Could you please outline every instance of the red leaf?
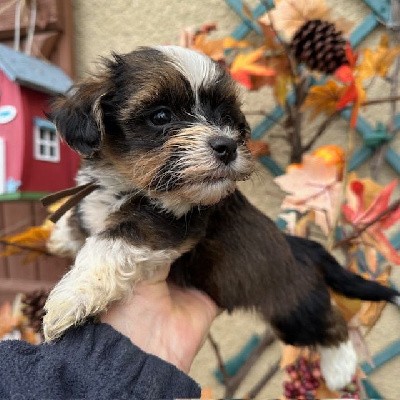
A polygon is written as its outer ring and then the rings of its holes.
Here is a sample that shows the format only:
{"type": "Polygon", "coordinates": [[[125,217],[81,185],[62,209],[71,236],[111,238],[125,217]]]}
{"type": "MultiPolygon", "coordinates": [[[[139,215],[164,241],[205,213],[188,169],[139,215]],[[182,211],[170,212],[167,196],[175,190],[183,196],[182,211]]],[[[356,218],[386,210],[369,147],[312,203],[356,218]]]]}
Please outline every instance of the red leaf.
{"type": "Polygon", "coordinates": [[[397,186],[397,179],[395,179],[386,186],[384,188],[375,199],[368,209],[362,214],[358,217],[365,223],[367,223],[371,221],[388,208],[390,198],[394,190],[397,186]]]}
{"type": "Polygon", "coordinates": [[[339,100],[337,104],[337,109],[340,110],[347,106],[350,103],[354,102],[357,98],[358,94],[356,86],[353,82],[347,89],[343,95],[339,100]]]}
{"type": "Polygon", "coordinates": [[[354,82],[355,79],[353,71],[348,65],[343,65],[337,69],[335,73],[335,77],[340,81],[346,84],[350,84],[350,83],[354,82]]]}
{"type": "Polygon", "coordinates": [[[345,52],[347,61],[348,61],[351,68],[354,68],[356,65],[358,57],[358,53],[353,50],[350,44],[350,43],[347,42],[345,48],[345,52]]]}

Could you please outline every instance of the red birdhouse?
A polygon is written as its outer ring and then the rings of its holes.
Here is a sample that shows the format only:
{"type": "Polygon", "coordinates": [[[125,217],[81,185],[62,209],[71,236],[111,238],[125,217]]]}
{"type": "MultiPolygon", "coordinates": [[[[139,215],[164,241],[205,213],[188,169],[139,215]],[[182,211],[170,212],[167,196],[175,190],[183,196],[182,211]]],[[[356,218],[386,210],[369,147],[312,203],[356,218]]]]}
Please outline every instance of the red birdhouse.
{"type": "Polygon", "coordinates": [[[66,93],[72,84],[71,79],[59,68],[49,63],[16,51],[4,45],[0,45],[0,198],[18,198],[18,194],[32,195],[55,191],[74,185],[74,179],[79,163],[78,157],[66,144],[61,142],[54,125],[46,118],[46,114],[49,110],[49,103],[52,96],[66,93]]]}

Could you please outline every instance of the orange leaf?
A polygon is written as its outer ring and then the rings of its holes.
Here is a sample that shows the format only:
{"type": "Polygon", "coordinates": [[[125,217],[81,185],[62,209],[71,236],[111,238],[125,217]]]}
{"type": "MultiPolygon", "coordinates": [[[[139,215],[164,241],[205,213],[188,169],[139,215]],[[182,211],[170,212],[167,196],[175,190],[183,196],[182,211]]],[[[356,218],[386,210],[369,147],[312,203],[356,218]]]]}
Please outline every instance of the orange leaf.
{"type": "Polygon", "coordinates": [[[23,252],[30,249],[37,250],[44,250],[46,242],[50,236],[51,229],[47,225],[43,225],[39,226],[30,227],[18,234],[4,237],[3,240],[11,244],[5,247],[7,248],[0,255],[1,256],[6,256],[23,252]],[[12,244],[17,245],[28,248],[26,249],[19,248],[16,246],[12,246],[12,244]]]}
{"type": "Polygon", "coordinates": [[[340,398],[340,394],[337,392],[331,390],[327,387],[325,382],[321,380],[320,382],[320,386],[316,389],[316,398],[319,399],[336,399],[340,398]]]}
{"type": "Polygon", "coordinates": [[[5,335],[9,333],[15,329],[18,324],[18,318],[14,315],[13,315],[11,303],[7,302],[0,306],[0,339],[5,335]]]}
{"type": "Polygon", "coordinates": [[[251,80],[252,76],[275,78],[276,74],[275,69],[268,67],[265,63],[265,47],[263,46],[255,50],[246,54],[241,54],[237,55],[231,65],[230,72],[233,78],[242,84],[249,89],[253,89],[253,84],[251,80]]]}
{"type": "Polygon", "coordinates": [[[205,387],[201,389],[201,395],[200,399],[203,400],[209,400],[214,398],[213,393],[213,392],[212,388],[208,387],[205,387]]]}
{"type": "Polygon", "coordinates": [[[282,352],[280,364],[281,369],[283,369],[287,366],[295,363],[296,361],[306,350],[302,348],[289,345],[284,345],[282,352]]]}
{"type": "Polygon", "coordinates": [[[195,36],[193,46],[194,49],[202,52],[216,61],[221,61],[224,57],[224,52],[226,49],[239,48],[244,48],[249,46],[249,43],[245,41],[237,41],[231,37],[221,38],[223,39],[209,40],[207,33],[201,33],[195,36]]]}
{"type": "Polygon", "coordinates": [[[29,327],[23,327],[25,328],[21,329],[21,339],[31,344],[32,344],[36,345],[40,343],[39,335],[31,328],[29,327]]]}
{"type": "Polygon", "coordinates": [[[379,302],[364,301],[358,316],[359,321],[362,325],[370,328],[374,326],[379,319],[387,303],[383,301],[379,302]]]}

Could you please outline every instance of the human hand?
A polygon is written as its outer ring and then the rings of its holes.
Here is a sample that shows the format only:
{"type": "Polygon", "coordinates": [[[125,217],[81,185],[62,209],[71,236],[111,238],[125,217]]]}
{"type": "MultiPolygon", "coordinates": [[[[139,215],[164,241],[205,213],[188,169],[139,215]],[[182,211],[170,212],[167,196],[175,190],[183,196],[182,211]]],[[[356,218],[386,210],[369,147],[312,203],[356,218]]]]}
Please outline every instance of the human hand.
{"type": "Polygon", "coordinates": [[[173,364],[186,373],[189,371],[194,358],[204,342],[212,322],[218,313],[218,309],[214,302],[205,294],[195,289],[184,289],[169,283],[164,280],[153,282],[144,282],[135,287],[135,291],[126,299],[111,306],[108,311],[101,316],[101,321],[110,324],[115,329],[129,338],[137,346],[146,352],[155,355],[168,362],[173,364]]]}

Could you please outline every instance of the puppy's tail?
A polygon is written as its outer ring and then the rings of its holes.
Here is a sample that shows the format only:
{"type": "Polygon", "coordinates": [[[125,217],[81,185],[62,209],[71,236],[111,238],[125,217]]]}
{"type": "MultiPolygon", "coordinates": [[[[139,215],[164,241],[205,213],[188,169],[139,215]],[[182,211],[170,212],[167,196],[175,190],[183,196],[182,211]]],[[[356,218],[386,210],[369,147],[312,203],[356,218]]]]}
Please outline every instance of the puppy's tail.
{"type": "Polygon", "coordinates": [[[321,271],[327,285],[333,290],[350,298],[355,298],[368,301],[387,301],[400,306],[400,293],[395,289],[381,285],[377,282],[368,280],[343,268],[331,254],[325,250],[323,246],[316,242],[306,239],[293,236],[286,236],[287,240],[290,246],[294,256],[297,260],[307,264],[316,266],[321,271]]]}

